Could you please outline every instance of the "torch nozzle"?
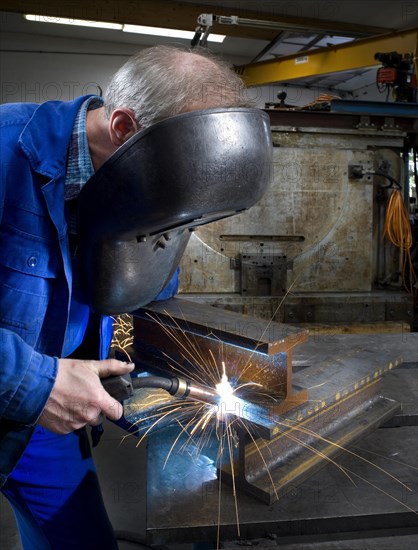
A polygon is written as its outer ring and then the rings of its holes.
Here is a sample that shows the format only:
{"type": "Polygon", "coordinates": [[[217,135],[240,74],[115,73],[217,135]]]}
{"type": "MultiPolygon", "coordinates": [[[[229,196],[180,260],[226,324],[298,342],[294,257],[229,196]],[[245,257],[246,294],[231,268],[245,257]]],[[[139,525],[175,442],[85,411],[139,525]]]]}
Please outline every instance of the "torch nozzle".
{"type": "Polygon", "coordinates": [[[183,378],[177,377],[168,378],[159,376],[146,376],[132,379],[134,389],[135,388],[158,388],[163,389],[173,396],[180,398],[188,398],[207,403],[213,403],[217,402],[219,396],[215,389],[205,386],[199,384],[183,378]]]}
{"type": "Polygon", "coordinates": [[[169,392],[172,395],[179,397],[190,398],[207,403],[213,403],[217,401],[219,397],[215,389],[198,384],[185,379],[179,378],[173,378],[173,390],[169,392]],[[176,380],[178,384],[176,389],[174,389],[176,382],[176,380]]]}

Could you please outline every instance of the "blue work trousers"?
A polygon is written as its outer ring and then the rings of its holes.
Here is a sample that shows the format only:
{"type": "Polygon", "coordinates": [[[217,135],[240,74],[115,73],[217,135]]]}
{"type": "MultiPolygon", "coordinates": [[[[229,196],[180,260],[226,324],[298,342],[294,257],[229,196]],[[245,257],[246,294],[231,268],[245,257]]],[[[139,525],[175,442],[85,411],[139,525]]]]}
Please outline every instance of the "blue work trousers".
{"type": "Polygon", "coordinates": [[[38,426],[30,442],[18,464],[2,489],[3,493],[12,505],[16,518],[24,550],[114,550],[118,548],[110,522],[104,505],[86,431],[82,429],[66,435],[58,435],[38,426]]]}

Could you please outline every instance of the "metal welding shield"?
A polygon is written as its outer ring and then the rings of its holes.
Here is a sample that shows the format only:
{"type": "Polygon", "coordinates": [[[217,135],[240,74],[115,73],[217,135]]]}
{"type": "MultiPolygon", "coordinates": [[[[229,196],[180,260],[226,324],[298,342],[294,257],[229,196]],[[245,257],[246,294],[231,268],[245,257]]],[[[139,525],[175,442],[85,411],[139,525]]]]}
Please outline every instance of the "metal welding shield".
{"type": "Polygon", "coordinates": [[[193,229],[198,226],[238,213],[254,205],[266,191],[270,177],[272,146],[268,115],[259,109],[247,108],[220,108],[191,112],[168,118],[138,133],[121,146],[85,184],[79,196],[79,249],[82,285],[89,304],[97,313],[114,314],[130,312],[152,301],[166,285],[178,265],[193,229]]]}

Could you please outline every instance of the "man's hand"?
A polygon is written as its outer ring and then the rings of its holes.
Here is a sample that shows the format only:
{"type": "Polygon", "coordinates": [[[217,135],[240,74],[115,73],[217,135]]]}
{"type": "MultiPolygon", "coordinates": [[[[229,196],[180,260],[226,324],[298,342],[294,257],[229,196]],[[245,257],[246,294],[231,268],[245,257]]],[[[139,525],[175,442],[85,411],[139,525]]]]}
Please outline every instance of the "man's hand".
{"type": "Polygon", "coordinates": [[[100,379],[112,375],[121,375],[132,371],[135,366],[131,363],[127,364],[115,359],[109,359],[101,361],[68,359],[59,359],[58,373],[53,389],[38,422],[41,426],[55,433],[65,434],[89,424],[95,425],[100,423],[102,414],[113,420],[117,420],[122,416],[123,410],[122,405],[108,394],[101,384],[100,379]]]}

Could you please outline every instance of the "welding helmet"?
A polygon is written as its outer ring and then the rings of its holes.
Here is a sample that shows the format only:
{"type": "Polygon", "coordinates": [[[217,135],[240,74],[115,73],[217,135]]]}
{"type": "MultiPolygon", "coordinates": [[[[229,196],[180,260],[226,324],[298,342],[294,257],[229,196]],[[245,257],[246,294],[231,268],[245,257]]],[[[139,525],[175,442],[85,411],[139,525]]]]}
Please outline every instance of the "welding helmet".
{"type": "Polygon", "coordinates": [[[270,177],[272,146],[268,115],[259,109],[247,108],[216,108],[182,114],[166,119],[136,134],[117,150],[85,184],[79,196],[79,252],[82,283],[87,302],[97,313],[112,314],[131,312],[155,299],[174,273],[194,228],[248,209],[258,201],[266,190],[270,177]]]}

